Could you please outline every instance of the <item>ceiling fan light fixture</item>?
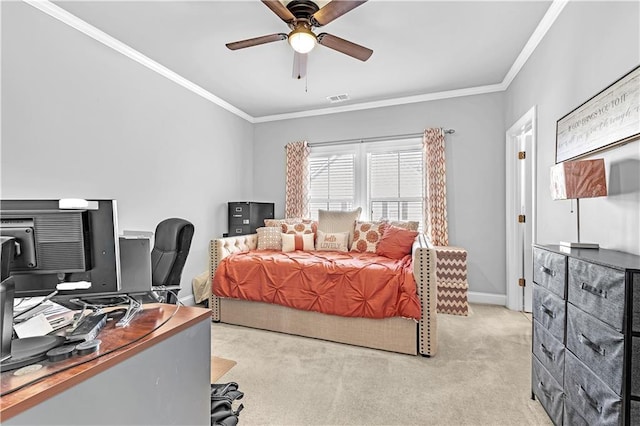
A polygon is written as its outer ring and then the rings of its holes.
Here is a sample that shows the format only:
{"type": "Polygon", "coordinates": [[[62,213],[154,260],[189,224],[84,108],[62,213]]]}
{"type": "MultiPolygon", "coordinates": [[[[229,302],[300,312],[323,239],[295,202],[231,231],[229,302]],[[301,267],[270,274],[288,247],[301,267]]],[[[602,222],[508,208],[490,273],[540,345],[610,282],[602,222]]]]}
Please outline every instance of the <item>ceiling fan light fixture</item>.
{"type": "Polygon", "coordinates": [[[292,48],[298,53],[305,54],[309,52],[314,48],[317,43],[317,40],[315,35],[312,31],[307,28],[303,26],[297,26],[288,36],[288,41],[292,48]]]}

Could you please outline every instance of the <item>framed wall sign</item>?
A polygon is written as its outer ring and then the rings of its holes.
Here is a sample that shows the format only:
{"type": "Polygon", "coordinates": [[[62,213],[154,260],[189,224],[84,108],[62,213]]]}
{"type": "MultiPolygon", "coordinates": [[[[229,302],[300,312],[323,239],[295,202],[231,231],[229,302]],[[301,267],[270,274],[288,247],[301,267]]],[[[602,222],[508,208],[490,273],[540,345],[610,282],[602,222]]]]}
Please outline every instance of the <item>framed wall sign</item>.
{"type": "Polygon", "coordinates": [[[640,65],[557,121],[556,132],[556,163],[577,158],[619,144],[633,140],[640,137],[640,65]]]}

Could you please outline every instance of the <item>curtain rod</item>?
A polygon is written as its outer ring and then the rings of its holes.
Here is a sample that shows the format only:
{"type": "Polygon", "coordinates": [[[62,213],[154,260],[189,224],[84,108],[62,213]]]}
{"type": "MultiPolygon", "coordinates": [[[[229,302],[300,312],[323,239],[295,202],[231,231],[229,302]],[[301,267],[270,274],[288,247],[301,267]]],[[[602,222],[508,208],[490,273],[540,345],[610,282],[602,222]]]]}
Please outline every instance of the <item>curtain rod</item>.
{"type": "MultiPolygon", "coordinates": [[[[364,138],[338,140],[309,143],[308,145],[311,147],[315,146],[328,145],[337,145],[357,143],[362,143],[384,141],[388,141],[422,137],[424,133],[422,132],[418,133],[400,134],[394,135],[384,136],[364,138]]],[[[443,129],[444,134],[451,134],[455,133],[455,129],[443,129]]]]}

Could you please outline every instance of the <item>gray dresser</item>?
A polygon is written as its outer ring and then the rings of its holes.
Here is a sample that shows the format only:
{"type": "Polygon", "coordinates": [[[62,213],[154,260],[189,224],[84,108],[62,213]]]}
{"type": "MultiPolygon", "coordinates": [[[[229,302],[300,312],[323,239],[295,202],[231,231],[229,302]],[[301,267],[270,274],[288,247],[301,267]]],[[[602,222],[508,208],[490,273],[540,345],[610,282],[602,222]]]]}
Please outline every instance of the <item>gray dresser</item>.
{"type": "Polygon", "coordinates": [[[627,425],[640,424],[640,256],[611,250],[575,249],[565,250],[553,245],[533,245],[533,281],[532,397],[538,399],[555,425],[627,425]]]}

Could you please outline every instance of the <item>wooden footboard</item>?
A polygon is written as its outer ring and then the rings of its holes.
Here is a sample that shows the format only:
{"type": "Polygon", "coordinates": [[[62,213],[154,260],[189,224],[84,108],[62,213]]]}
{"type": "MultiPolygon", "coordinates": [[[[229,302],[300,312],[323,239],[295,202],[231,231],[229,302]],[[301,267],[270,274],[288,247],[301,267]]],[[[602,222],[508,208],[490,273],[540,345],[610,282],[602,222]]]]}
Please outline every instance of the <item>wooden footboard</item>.
{"type": "MultiPolygon", "coordinates": [[[[300,310],[273,304],[224,298],[220,298],[212,294],[210,300],[212,320],[227,323],[328,340],[343,343],[416,355],[434,356],[437,350],[436,285],[436,251],[428,245],[425,235],[419,234],[413,246],[413,270],[422,307],[422,316],[420,321],[398,317],[382,319],[356,318],[338,316],[300,310]]],[[[222,238],[210,241],[210,275],[213,276],[220,261],[231,253],[253,250],[257,247],[257,234],[241,236],[222,238]]]]}

